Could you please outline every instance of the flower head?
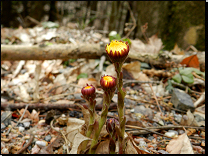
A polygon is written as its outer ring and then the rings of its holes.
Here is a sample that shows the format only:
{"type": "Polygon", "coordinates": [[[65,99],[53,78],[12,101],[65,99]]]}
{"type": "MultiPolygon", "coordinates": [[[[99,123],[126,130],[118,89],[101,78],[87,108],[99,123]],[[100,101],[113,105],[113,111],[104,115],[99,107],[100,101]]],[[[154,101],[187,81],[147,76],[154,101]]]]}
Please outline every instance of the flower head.
{"type": "Polygon", "coordinates": [[[123,62],[126,58],[129,52],[129,46],[128,42],[117,41],[113,41],[113,40],[108,44],[106,45],[105,49],[110,59],[113,63],[118,62],[123,62]]]}
{"type": "Polygon", "coordinates": [[[81,92],[84,98],[88,100],[90,99],[88,98],[90,98],[94,99],[96,95],[95,94],[95,87],[93,85],[89,85],[87,84],[86,86],[82,88],[81,92]]]}
{"type": "Polygon", "coordinates": [[[106,123],[106,129],[109,134],[115,133],[115,126],[118,125],[119,125],[118,119],[117,121],[115,118],[111,118],[107,120],[106,123]]]}
{"type": "Polygon", "coordinates": [[[115,77],[106,75],[107,76],[102,76],[100,80],[100,83],[103,90],[106,91],[108,90],[115,91],[115,90],[117,83],[117,79],[115,77]]]}

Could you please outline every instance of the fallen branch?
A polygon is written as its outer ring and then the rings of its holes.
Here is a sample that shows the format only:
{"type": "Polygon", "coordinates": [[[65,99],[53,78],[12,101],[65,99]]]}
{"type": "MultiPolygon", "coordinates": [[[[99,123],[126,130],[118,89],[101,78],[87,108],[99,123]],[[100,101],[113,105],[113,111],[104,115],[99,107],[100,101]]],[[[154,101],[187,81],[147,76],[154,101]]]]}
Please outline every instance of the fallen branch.
{"type": "Polygon", "coordinates": [[[34,138],[34,135],[31,134],[31,136],[27,144],[14,154],[20,154],[29,147],[29,146],[32,142],[34,138]]]}
{"type": "MultiPolygon", "coordinates": [[[[70,108],[76,109],[80,109],[77,105],[73,104],[59,104],[55,103],[57,104],[53,104],[49,103],[51,104],[38,103],[34,104],[20,103],[7,103],[3,102],[5,103],[1,103],[1,109],[4,110],[12,110],[21,109],[26,107],[27,104],[28,106],[28,110],[36,109],[37,111],[37,109],[46,110],[54,109],[63,110],[68,110],[70,108]]],[[[111,103],[113,104],[110,104],[109,110],[116,109],[117,107],[116,103],[111,103]]],[[[96,110],[100,110],[102,109],[102,105],[100,104],[98,106],[97,104],[95,108],[96,110]]]]}
{"type": "MultiPolygon", "coordinates": [[[[62,59],[66,60],[67,59],[75,59],[82,58],[95,59],[99,59],[102,55],[106,55],[105,49],[105,45],[95,44],[82,43],[77,45],[71,44],[61,44],[45,46],[34,45],[30,46],[26,45],[1,45],[1,60],[43,60],[62,59]]],[[[137,60],[143,62],[150,63],[156,67],[162,68],[166,68],[166,61],[178,63],[179,63],[185,58],[189,56],[181,55],[173,55],[170,53],[159,54],[159,55],[155,53],[147,53],[130,50],[128,57],[131,59],[137,60]]],[[[200,65],[204,70],[205,68],[205,52],[198,52],[197,55],[200,65]]]]}

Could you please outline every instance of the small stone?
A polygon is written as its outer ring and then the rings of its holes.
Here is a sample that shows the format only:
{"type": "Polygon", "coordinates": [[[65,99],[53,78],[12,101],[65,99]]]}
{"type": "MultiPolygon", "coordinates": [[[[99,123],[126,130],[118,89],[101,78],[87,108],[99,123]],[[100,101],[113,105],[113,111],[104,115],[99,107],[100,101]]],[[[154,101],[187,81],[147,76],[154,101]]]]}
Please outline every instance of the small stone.
{"type": "Polygon", "coordinates": [[[175,132],[167,132],[163,135],[170,137],[174,137],[176,135],[175,132]]]}
{"type": "Polygon", "coordinates": [[[176,122],[177,121],[179,124],[181,122],[182,116],[181,114],[177,114],[179,115],[175,114],[174,117],[176,122]]]}
{"type": "Polygon", "coordinates": [[[177,136],[178,134],[178,132],[174,130],[168,130],[168,132],[174,132],[177,136]]]}
{"type": "Polygon", "coordinates": [[[175,107],[175,108],[186,111],[187,111],[189,108],[192,113],[195,109],[195,107],[192,100],[190,95],[187,94],[183,91],[179,89],[175,88],[174,87],[171,99],[171,101],[175,107]]]}
{"type": "Polygon", "coordinates": [[[137,102],[133,100],[127,99],[125,97],[124,102],[125,106],[128,105],[136,105],[137,102]]]}
{"type": "Polygon", "coordinates": [[[159,120],[158,123],[162,126],[164,126],[164,122],[161,120],[159,120]]]}
{"type": "Polygon", "coordinates": [[[44,140],[40,141],[36,141],[36,145],[38,145],[40,147],[44,147],[48,145],[48,144],[49,143],[44,140]]]}
{"type": "Polygon", "coordinates": [[[159,126],[159,123],[158,125],[155,121],[153,124],[154,128],[155,127],[159,126]]]}
{"type": "Polygon", "coordinates": [[[23,127],[19,127],[19,131],[22,132],[26,129],[23,127]]]}
{"type": "Polygon", "coordinates": [[[158,150],[159,153],[164,154],[169,154],[167,151],[163,150],[158,150]]]}
{"type": "Polygon", "coordinates": [[[8,114],[12,113],[10,111],[6,111],[2,113],[1,116],[1,121],[4,120],[3,122],[5,125],[6,126],[11,125],[11,116],[13,116],[8,114]]]}
{"type": "Polygon", "coordinates": [[[68,95],[67,98],[69,100],[74,98],[74,96],[72,95],[68,95]]]}
{"type": "Polygon", "coordinates": [[[51,135],[46,135],[48,136],[45,136],[44,140],[48,142],[50,142],[51,138],[52,139],[51,135]]]}
{"type": "Polygon", "coordinates": [[[16,126],[20,127],[24,127],[24,124],[22,123],[18,123],[18,125],[16,126]]]}
{"type": "Polygon", "coordinates": [[[23,124],[25,128],[29,128],[30,126],[30,122],[24,122],[23,124]]]}
{"type": "Polygon", "coordinates": [[[131,109],[130,112],[133,113],[135,112],[135,109],[131,109]]]}
{"type": "Polygon", "coordinates": [[[83,99],[81,96],[83,95],[81,93],[77,93],[75,94],[74,95],[75,99],[83,99]]]}
{"type": "Polygon", "coordinates": [[[139,143],[139,146],[143,148],[145,148],[147,145],[145,141],[141,140],[139,143]]]}
{"type": "Polygon", "coordinates": [[[65,145],[62,146],[64,151],[68,150],[67,149],[67,146],[65,145]]]}
{"type": "Polygon", "coordinates": [[[204,121],[205,119],[201,116],[198,114],[193,115],[195,116],[196,123],[197,122],[204,121]]]}
{"type": "Polygon", "coordinates": [[[140,113],[146,116],[150,119],[154,118],[153,117],[153,114],[152,109],[148,108],[146,108],[142,105],[138,106],[137,105],[134,109],[136,114],[137,113],[140,113]]]}
{"type": "Polygon", "coordinates": [[[103,98],[98,98],[94,99],[96,100],[96,105],[104,103],[103,102],[103,98]]]}
{"type": "Polygon", "coordinates": [[[144,141],[144,139],[142,138],[134,138],[134,140],[138,145],[140,141],[144,141]]]}
{"type": "Polygon", "coordinates": [[[9,152],[7,148],[4,148],[1,150],[2,154],[9,154],[9,152]]]}
{"type": "Polygon", "coordinates": [[[180,135],[186,132],[183,130],[178,130],[178,134],[180,135]]]}
{"type": "Polygon", "coordinates": [[[30,146],[32,145],[28,146],[28,148],[27,148],[29,151],[32,150],[32,146],[30,146]]]}
{"type": "Polygon", "coordinates": [[[113,116],[115,114],[112,112],[108,112],[109,117],[110,116],[113,116]]]}
{"type": "Polygon", "coordinates": [[[27,135],[25,136],[24,137],[25,141],[26,140],[30,139],[30,137],[31,136],[27,135]]]}
{"type": "Polygon", "coordinates": [[[155,138],[153,136],[149,136],[147,139],[151,141],[155,138]]]}
{"type": "Polygon", "coordinates": [[[6,127],[2,122],[1,125],[1,130],[5,129],[6,127]]]}

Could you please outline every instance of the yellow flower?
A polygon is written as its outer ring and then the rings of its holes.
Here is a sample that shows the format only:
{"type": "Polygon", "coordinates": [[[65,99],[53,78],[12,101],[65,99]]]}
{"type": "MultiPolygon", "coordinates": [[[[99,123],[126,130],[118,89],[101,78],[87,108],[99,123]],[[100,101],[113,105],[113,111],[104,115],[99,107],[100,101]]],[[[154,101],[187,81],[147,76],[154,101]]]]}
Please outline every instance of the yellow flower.
{"type": "Polygon", "coordinates": [[[102,76],[100,80],[100,83],[103,90],[110,90],[115,91],[115,88],[117,84],[117,79],[115,77],[111,76],[107,76],[109,75],[105,76],[102,76]]]}
{"type": "Polygon", "coordinates": [[[108,44],[106,45],[105,49],[107,53],[107,54],[112,62],[114,63],[117,62],[123,62],[126,58],[129,52],[129,46],[128,42],[124,43],[126,42],[118,41],[113,41],[113,40],[108,44]]]}
{"type": "Polygon", "coordinates": [[[84,98],[88,100],[90,99],[88,98],[90,98],[94,99],[95,97],[95,87],[93,85],[89,85],[87,84],[86,86],[82,88],[81,92],[84,98]]]}

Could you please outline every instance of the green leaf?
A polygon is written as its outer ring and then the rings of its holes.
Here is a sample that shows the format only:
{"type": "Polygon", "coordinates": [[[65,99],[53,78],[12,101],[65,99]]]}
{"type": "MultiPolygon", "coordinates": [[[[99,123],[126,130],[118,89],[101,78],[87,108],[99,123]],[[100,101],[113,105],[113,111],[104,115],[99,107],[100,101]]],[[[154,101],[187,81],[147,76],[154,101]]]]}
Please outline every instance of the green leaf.
{"type": "Polygon", "coordinates": [[[182,79],[180,74],[177,74],[172,77],[172,78],[175,82],[180,83],[181,83],[181,81],[182,79]]]}
{"type": "Polygon", "coordinates": [[[144,69],[150,69],[151,68],[148,63],[141,62],[140,68],[141,70],[144,69]]]}
{"type": "Polygon", "coordinates": [[[168,80],[168,85],[166,87],[166,91],[172,92],[170,91],[172,91],[174,87],[172,85],[171,80],[168,80]]]}
{"type": "Polygon", "coordinates": [[[204,77],[205,77],[205,72],[201,72],[201,71],[195,68],[192,68],[192,72],[193,70],[196,74],[201,75],[204,77]]]}
{"type": "Polygon", "coordinates": [[[127,38],[124,38],[122,41],[126,42],[127,41],[130,47],[131,43],[131,40],[127,38]]]}
{"type": "Polygon", "coordinates": [[[78,75],[77,77],[78,81],[80,78],[87,78],[88,76],[88,74],[86,73],[82,73],[78,75]]]}
{"type": "Polygon", "coordinates": [[[116,31],[111,31],[109,34],[109,39],[110,41],[115,40],[121,40],[121,36],[119,34],[118,35],[116,31]]]}
{"type": "Polygon", "coordinates": [[[114,35],[116,36],[111,36],[109,37],[110,41],[115,40],[119,40],[117,41],[121,40],[121,36],[118,34],[114,35]]]}
{"type": "Polygon", "coordinates": [[[179,69],[179,73],[182,75],[187,75],[191,74],[192,70],[191,68],[186,68],[182,69],[179,69]]]}
{"type": "Polygon", "coordinates": [[[191,84],[194,82],[194,78],[192,74],[187,74],[189,75],[182,75],[182,78],[184,82],[191,84]]]}

